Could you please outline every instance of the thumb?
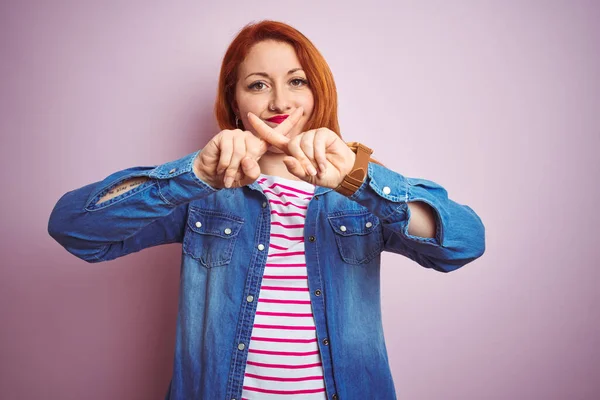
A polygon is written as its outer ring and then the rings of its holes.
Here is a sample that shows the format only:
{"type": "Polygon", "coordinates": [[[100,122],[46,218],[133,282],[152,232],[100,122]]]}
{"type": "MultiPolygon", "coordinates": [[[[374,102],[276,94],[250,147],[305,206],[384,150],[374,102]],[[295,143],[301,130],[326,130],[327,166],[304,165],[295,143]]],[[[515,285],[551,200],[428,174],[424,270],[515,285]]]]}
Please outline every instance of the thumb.
{"type": "Polygon", "coordinates": [[[255,160],[257,161],[266,153],[270,146],[270,144],[264,140],[260,138],[258,138],[260,141],[259,145],[257,149],[258,150],[257,153],[255,160]]]}
{"type": "Polygon", "coordinates": [[[303,180],[305,180],[307,176],[307,175],[299,161],[295,158],[290,156],[283,158],[283,162],[290,173],[303,180]]]}
{"type": "Polygon", "coordinates": [[[265,154],[270,146],[268,142],[267,142],[250,131],[247,131],[248,135],[248,138],[246,142],[246,146],[249,154],[255,161],[259,161],[261,157],[265,154]]]}
{"type": "Polygon", "coordinates": [[[245,181],[254,182],[259,176],[261,172],[260,166],[256,161],[250,157],[246,157],[241,161],[242,170],[247,179],[244,179],[244,184],[249,184],[245,181]]]}

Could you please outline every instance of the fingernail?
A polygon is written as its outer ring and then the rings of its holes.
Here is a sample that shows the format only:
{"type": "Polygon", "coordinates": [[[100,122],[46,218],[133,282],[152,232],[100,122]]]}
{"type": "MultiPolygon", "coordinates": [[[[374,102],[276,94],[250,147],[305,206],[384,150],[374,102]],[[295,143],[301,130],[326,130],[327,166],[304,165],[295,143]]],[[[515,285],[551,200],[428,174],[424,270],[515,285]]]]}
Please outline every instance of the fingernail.
{"type": "Polygon", "coordinates": [[[310,175],[315,176],[317,173],[316,169],[311,165],[309,167],[309,171],[310,175]]]}
{"type": "Polygon", "coordinates": [[[230,188],[233,181],[233,178],[231,177],[226,177],[224,183],[226,188],[230,188]]]}
{"type": "Polygon", "coordinates": [[[325,172],[326,167],[325,164],[321,164],[323,163],[319,164],[319,166],[321,173],[325,172]]]}

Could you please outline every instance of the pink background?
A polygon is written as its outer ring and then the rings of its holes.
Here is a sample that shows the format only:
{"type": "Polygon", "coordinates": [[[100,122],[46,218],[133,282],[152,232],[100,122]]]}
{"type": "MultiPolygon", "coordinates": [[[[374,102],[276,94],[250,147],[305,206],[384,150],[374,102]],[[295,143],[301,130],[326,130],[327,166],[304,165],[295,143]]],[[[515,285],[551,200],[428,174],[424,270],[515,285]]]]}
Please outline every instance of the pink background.
{"type": "Polygon", "coordinates": [[[181,157],[203,146],[217,130],[212,111],[221,56],[237,31],[249,21],[270,18],[290,23],[308,36],[324,54],[335,76],[340,96],[340,122],[345,140],[360,140],[374,148],[377,158],[404,175],[429,179],[442,184],[454,200],[471,206],[486,223],[486,255],[456,272],[444,274],[428,270],[401,256],[384,254],[382,295],[385,333],[396,386],[400,399],[600,399],[599,239],[598,187],[600,131],[600,6],[594,1],[397,2],[302,2],[250,1],[220,2],[48,1],[1,2],[0,15],[0,111],[2,200],[0,302],[0,397],[8,399],[163,399],[171,374],[178,294],[180,245],[170,245],[150,249],[110,262],[90,265],[70,255],[46,234],[51,208],[62,194],[130,166],[158,164],[181,157]]]}

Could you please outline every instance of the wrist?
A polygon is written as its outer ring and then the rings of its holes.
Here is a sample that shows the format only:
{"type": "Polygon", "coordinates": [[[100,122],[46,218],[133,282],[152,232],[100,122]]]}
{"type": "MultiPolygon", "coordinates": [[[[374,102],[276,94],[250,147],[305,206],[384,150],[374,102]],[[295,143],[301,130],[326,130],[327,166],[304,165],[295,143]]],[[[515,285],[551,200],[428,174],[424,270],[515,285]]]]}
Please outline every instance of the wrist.
{"type": "Polygon", "coordinates": [[[367,176],[370,156],[373,152],[373,150],[362,144],[357,142],[346,143],[355,155],[354,159],[354,163],[351,169],[334,190],[348,197],[354,194],[364,182],[367,176]]]}
{"type": "Polygon", "coordinates": [[[199,155],[194,161],[193,166],[193,172],[197,178],[214,189],[219,189],[222,187],[219,187],[213,179],[211,179],[210,175],[206,174],[202,166],[199,155]]]}

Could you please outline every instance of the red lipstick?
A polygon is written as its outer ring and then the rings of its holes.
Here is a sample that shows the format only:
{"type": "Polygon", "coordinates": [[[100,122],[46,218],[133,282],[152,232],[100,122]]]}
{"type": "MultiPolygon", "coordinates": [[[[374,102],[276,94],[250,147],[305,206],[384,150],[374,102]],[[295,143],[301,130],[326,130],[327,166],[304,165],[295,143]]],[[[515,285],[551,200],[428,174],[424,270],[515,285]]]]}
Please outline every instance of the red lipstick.
{"type": "Polygon", "coordinates": [[[268,119],[267,120],[267,121],[279,124],[289,117],[289,115],[276,115],[278,116],[274,116],[268,119]]]}

